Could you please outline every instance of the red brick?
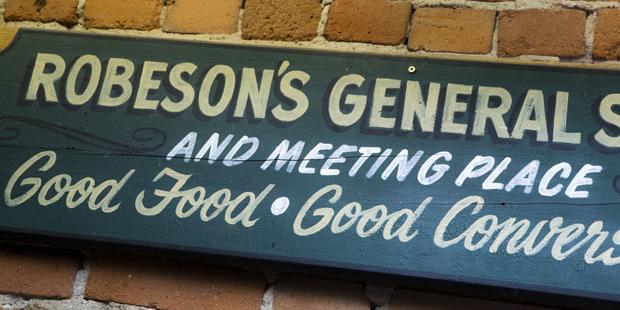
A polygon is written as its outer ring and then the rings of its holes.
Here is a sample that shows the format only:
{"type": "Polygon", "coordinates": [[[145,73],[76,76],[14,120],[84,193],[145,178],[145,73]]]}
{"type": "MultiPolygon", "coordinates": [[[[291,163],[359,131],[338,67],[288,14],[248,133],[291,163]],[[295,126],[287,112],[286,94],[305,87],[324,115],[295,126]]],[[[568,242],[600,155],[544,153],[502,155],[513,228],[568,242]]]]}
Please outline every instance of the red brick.
{"type": "Polygon", "coordinates": [[[313,278],[298,276],[287,275],[277,278],[274,293],[273,308],[277,310],[296,310],[300,309],[309,310],[333,309],[337,310],[370,309],[370,304],[363,294],[363,285],[359,283],[313,278]]]}
{"type": "Polygon", "coordinates": [[[27,21],[50,22],[57,22],[64,25],[69,26],[75,25],[78,21],[77,12],[78,0],[7,0],[4,16],[7,21],[27,21]]]}
{"type": "Polygon", "coordinates": [[[85,20],[85,26],[88,28],[110,28],[127,29],[150,30],[160,27],[160,15],[163,4],[163,0],[88,0],[85,4],[84,12],[85,20]]]}
{"type": "Polygon", "coordinates": [[[523,55],[537,55],[567,57],[579,57],[584,55],[585,51],[585,38],[584,38],[586,15],[585,11],[568,9],[550,10],[532,9],[528,10],[516,10],[502,11],[499,16],[498,56],[509,57],[523,55]]]}
{"type": "Polygon", "coordinates": [[[240,7],[240,0],[176,0],[168,8],[163,26],[163,30],[168,32],[187,33],[229,34],[237,31],[240,7]]]}
{"type": "Polygon", "coordinates": [[[495,18],[496,12],[491,10],[484,10],[460,8],[420,8],[415,11],[410,32],[408,46],[410,50],[419,50],[445,52],[466,53],[476,53],[480,54],[490,52],[492,48],[493,34],[495,23],[495,18]]]}
{"type": "Polygon", "coordinates": [[[620,31],[617,30],[620,29],[620,9],[603,9],[598,11],[598,15],[594,34],[593,57],[597,59],[612,60],[620,59],[620,31]]]}
{"type": "Polygon", "coordinates": [[[306,41],[311,40],[315,37],[321,13],[320,1],[316,0],[246,0],[242,20],[242,38],[247,39],[272,40],[297,41],[306,41]]]}
{"type": "Polygon", "coordinates": [[[72,294],[72,288],[75,274],[78,267],[78,263],[77,259],[64,256],[35,253],[15,253],[3,251],[0,254],[0,292],[5,293],[18,295],[53,298],[69,298],[72,294]]]}
{"type": "Polygon", "coordinates": [[[514,303],[498,302],[472,298],[459,297],[441,294],[428,293],[399,289],[393,293],[389,306],[389,310],[448,310],[471,309],[500,310],[539,310],[550,309],[540,307],[524,305],[514,303]]]}
{"type": "Polygon", "coordinates": [[[187,310],[208,308],[213,309],[258,309],[260,305],[266,284],[263,276],[251,273],[228,271],[190,264],[180,264],[172,261],[156,260],[139,257],[111,257],[107,256],[95,258],[91,264],[91,270],[85,294],[86,298],[105,302],[112,301],[121,303],[153,307],[160,309],[174,309],[187,310]]]}
{"type": "Polygon", "coordinates": [[[396,2],[388,0],[334,0],[331,5],[325,32],[325,36],[328,40],[335,41],[359,42],[390,45],[397,45],[403,43],[404,41],[412,10],[411,4],[407,2],[396,2]]]}

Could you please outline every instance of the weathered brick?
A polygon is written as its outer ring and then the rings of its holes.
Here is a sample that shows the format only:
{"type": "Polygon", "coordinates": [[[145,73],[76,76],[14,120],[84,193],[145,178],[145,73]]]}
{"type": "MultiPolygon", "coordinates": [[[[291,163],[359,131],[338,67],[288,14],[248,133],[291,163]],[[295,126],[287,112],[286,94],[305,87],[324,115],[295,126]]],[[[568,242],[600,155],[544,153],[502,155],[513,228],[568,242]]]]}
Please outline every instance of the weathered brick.
{"type": "Polygon", "coordinates": [[[163,30],[168,32],[187,33],[199,33],[222,34],[236,33],[240,8],[240,0],[175,0],[173,4],[168,8],[163,26],[163,30]]]}
{"type": "Polygon", "coordinates": [[[410,50],[418,50],[463,53],[486,53],[491,52],[496,12],[491,10],[484,10],[460,8],[420,8],[415,11],[410,32],[408,46],[410,50]]]}
{"type": "Polygon", "coordinates": [[[27,21],[50,22],[56,22],[68,26],[75,25],[78,21],[77,12],[78,0],[7,0],[4,16],[7,21],[27,21]]]}
{"type": "Polygon", "coordinates": [[[242,20],[242,38],[247,39],[272,40],[299,41],[308,41],[315,37],[321,13],[320,1],[314,0],[246,0],[242,20]]]}
{"type": "Polygon", "coordinates": [[[312,278],[299,276],[287,275],[277,278],[274,293],[273,308],[277,310],[285,310],[289,309],[293,310],[302,309],[308,310],[333,309],[341,310],[358,309],[362,309],[366,310],[370,307],[369,303],[363,295],[363,287],[361,283],[357,283],[325,279],[312,278]]]}
{"type": "Polygon", "coordinates": [[[77,259],[66,256],[36,253],[17,253],[2,251],[0,253],[0,292],[10,294],[41,297],[56,298],[67,298],[71,296],[74,277],[78,267],[78,263],[77,259]]]}
{"type": "Polygon", "coordinates": [[[412,10],[411,4],[407,2],[396,2],[388,0],[334,0],[331,5],[325,32],[325,36],[328,40],[337,41],[359,42],[390,45],[397,45],[403,43],[405,38],[412,10]]]}
{"type": "Polygon", "coordinates": [[[499,15],[498,55],[504,57],[510,57],[522,55],[535,55],[569,57],[579,57],[585,54],[585,39],[584,34],[585,30],[586,12],[579,10],[566,9],[552,10],[530,9],[528,10],[516,10],[502,11],[499,15]]]}
{"type": "Polygon", "coordinates": [[[620,9],[603,9],[598,11],[598,15],[594,33],[593,52],[593,57],[597,59],[612,60],[620,59],[620,30],[620,9]]]}
{"type": "Polygon", "coordinates": [[[543,310],[548,308],[538,307],[512,303],[490,301],[481,299],[459,297],[441,294],[428,293],[408,290],[399,289],[394,291],[389,306],[389,310],[428,310],[471,309],[500,310],[543,310]]]}
{"type": "Polygon", "coordinates": [[[163,0],[88,0],[85,4],[84,12],[85,20],[85,26],[88,28],[109,28],[128,29],[149,30],[158,28],[160,23],[160,15],[163,4],[163,0]]]}
{"type": "Polygon", "coordinates": [[[263,276],[251,273],[228,271],[190,264],[179,264],[173,261],[157,260],[139,257],[129,257],[103,256],[94,259],[91,264],[91,270],[85,294],[86,298],[101,301],[110,301],[166,309],[180,309],[184,310],[199,309],[259,309],[265,287],[265,280],[263,276]]]}

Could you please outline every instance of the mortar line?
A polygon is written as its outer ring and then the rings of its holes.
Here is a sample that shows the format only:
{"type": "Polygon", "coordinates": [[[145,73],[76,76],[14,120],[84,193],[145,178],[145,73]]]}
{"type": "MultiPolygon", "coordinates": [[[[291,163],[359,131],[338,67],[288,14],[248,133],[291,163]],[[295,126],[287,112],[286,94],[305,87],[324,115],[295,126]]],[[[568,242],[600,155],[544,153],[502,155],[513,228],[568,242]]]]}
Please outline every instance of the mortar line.
{"type": "Polygon", "coordinates": [[[412,10],[410,15],[409,18],[405,34],[405,39],[403,43],[405,49],[408,50],[409,41],[413,25],[413,21],[415,14],[416,8],[412,6],[412,10]]]}
{"type": "Polygon", "coordinates": [[[237,25],[237,31],[231,36],[236,36],[241,40],[243,40],[242,32],[243,22],[243,16],[245,11],[245,7],[243,6],[241,6],[239,10],[237,25]]]}
{"type": "Polygon", "coordinates": [[[91,300],[78,299],[70,298],[72,299],[33,298],[29,299],[18,295],[6,294],[0,294],[0,309],[65,309],[90,309],[131,310],[155,310],[157,309],[136,305],[112,302],[103,302],[91,300]]]}
{"type": "Polygon", "coordinates": [[[78,19],[77,24],[72,27],[71,29],[79,29],[85,27],[83,26],[84,24],[85,20],[84,12],[86,0],[79,0],[78,3],[76,10],[76,12],[78,19]]]}
{"type": "Polygon", "coordinates": [[[6,0],[0,0],[0,25],[4,25],[6,23],[4,18],[4,14],[6,7],[6,0]]]}
{"type": "Polygon", "coordinates": [[[594,11],[589,13],[586,20],[585,33],[584,32],[585,38],[585,43],[586,47],[585,56],[585,60],[588,62],[592,62],[593,60],[594,36],[595,28],[598,16],[598,11],[594,11]]]}
{"type": "Polygon", "coordinates": [[[172,5],[170,0],[161,0],[159,1],[163,1],[162,10],[161,8],[159,19],[159,25],[163,32],[164,23],[166,18],[166,15],[170,5],[172,5]]]}
{"type": "Polygon", "coordinates": [[[493,33],[491,51],[486,55],[493,57],[498,58],[498,52],[499,32],[500,12],[496,11],[495,21],[494,26],[493,33]]]}
{"type": "Polygon", "coordinates": [[[264,293],[261,301],[260,310],[273,310],[273,299],[275,295],[275,283],[269,283],[264,293]]]}
{"type": "Polygon", "coordinates": [[[8,294],[0,294],[0,308],[3,309],[22,309],[28,306],[29,302],[28,300],[18,295],[8,294]]]}
{"type": "Polygon", "coordinates": [[[316,38],[323,39],[325,39],[324,36],[325,31],[329,17],[329,12],[331,8],[332,0],[322,0],[320,4],[321,8],[321,13],[318,25],[317,24],[316,38]]]}
{"type": "Polygon", "coordinates": [[[620,3],[613,1],[583,1],[550,0],[542,1],[520,0],[505,2],[486,2],[463,0],[409,0],[413,5],[414,7],[442,7],[465,8],[487,9],[504,10],[542,9],[549,9],[568,8],[592,10],[611,7],[620,7],[620,3]]]}
{"type": "Polygon", "coordinates": [[[72,294],[71,299],[84,299],[84,296],[90,271],[90,263],[85,259],[81,259],[80,264],[81,268],[76,271],[74,278],[74,282],[72,288],[72,294]]]}

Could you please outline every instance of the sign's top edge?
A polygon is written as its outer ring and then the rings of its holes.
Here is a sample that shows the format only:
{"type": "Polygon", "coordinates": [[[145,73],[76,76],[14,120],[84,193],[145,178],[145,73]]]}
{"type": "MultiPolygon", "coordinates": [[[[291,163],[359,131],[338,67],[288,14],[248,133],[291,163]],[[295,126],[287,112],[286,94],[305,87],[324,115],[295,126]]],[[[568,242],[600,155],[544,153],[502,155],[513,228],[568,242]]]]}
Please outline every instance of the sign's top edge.
{"type": "Polygon", "coordinates": [[[620,71],[620,64],[551,62],[516,59],[488,58],[483,56],[467,55],[423,55],[419,54],[403,55],[369,51],[344,50],[327,47],[320,47],[306,46],[302,47],[284,46],[277,46],[260,43],[245,44],[241,42],[202,41],[179,38],[151,37],[147,37],[129,34],[118,34],[91,32],[71,32],[58,30],[31,28],[16,28],[0,26],[0,55],[6,53],[18,40],[22,33],[47,33],[60,35],[79,36],[85,36],[90,37],[95,36],[113,39],[126,39],[146,41],[157,41],[176,42],[194,45],[210,45],[253,48],[266,48],[274,50],[301,52],[318,52],[340,54],[349,54],[374,57],[380,56],[389,58],[410,59],[444,62],[448,61],[472,64],[476,63],[490,65],[524,66],[536,68],[565,69],[592,70],[611,71],[613,72],[620,71]]]}

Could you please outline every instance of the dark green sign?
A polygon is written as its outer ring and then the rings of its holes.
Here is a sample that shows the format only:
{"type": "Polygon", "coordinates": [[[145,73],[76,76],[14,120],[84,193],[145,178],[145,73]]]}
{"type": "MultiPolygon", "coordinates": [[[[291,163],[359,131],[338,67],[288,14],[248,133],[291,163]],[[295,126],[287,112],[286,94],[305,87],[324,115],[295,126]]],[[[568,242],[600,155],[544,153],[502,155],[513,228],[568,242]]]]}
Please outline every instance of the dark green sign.
{"type": "Polygon", "coordinates": [[[441,60],[224,45],[22,30],[0,57],[0,143],[1,149],[0,186],[4,197],[0,212],[0,229],[5,230],[219,254],[498,286],[620,301],[620,165],[620,75],[618,71],[441,60]]]}

